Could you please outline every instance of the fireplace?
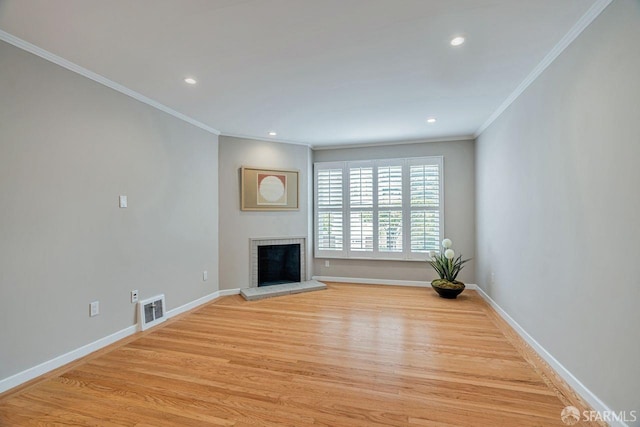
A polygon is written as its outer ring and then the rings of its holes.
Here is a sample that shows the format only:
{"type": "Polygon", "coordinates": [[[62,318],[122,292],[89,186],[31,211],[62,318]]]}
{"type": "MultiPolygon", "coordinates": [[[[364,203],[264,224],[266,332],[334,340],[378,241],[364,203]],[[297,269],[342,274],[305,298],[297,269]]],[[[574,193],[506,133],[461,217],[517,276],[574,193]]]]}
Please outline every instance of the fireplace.
{"type": "Polygon", "coordinates": [[[308,280],[307,273],[306,250],[306,237],[272,237],[268,238],[250,238],[250,265],[249,286],[253,288],[283,283],[302,282],[308,280]]]}
{"type": "Polygon", "coordinates": [[[263,245],[258,247],[258,287],[288,283],[301,282],[300,265],[300,244],[281,244],[279,245],[263,245]]]}

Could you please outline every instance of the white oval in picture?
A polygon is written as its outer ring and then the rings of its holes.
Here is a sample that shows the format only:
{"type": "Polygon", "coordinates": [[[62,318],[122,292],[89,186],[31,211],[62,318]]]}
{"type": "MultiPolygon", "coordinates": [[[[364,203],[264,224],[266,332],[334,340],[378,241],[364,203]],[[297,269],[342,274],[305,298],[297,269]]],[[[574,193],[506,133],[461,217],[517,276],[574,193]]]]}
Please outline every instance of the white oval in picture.
{"type": "Polygon", "coordinates": [[[283,182],[278,178],[274,176],[266,176],[260,183],[259,190],[260,194],[266,201],[271,202],[275,202],[281,199],[284,195],[285,189],[283,182]]]}

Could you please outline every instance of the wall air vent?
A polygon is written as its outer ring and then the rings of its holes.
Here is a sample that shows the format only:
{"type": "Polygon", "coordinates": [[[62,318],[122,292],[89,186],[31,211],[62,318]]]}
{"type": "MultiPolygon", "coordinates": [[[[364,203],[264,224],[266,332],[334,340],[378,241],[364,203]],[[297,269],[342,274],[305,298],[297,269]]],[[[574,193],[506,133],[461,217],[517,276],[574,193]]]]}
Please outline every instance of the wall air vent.
{"type": "Polygon", "coordinates": [[[138,315],[140,330],[144,330],[164,321],[165,319],[165,298],[164,294],[138,302],[139,311],[138,315]]]}

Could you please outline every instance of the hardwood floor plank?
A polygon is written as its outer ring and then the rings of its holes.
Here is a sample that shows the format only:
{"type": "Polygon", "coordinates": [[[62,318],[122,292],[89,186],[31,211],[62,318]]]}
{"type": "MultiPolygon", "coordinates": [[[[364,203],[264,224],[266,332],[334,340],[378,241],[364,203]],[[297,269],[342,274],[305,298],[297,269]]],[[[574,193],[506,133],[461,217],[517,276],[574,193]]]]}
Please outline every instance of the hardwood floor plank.
{"type": "Polygon", "coordinates": [[[0,426],[72,425],[85,426],[342,426],[561,426],[560,413],[568,399],[539,368],[473,291],[467,291],[454,301],[438,298],[430,289],[401,287],[330,284],[328,290],[248,302],[237,296],[224,297],[78,362],[13,393],[0,396],[0,426]]]}

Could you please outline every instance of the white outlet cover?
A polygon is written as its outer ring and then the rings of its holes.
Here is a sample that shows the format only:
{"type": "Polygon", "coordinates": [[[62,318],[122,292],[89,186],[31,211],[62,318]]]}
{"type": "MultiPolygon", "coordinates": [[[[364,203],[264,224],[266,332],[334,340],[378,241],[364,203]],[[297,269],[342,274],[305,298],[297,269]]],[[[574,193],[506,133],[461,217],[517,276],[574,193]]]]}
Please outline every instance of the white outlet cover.
{"type": "Polygon", "coordinates": [[[93,317],[99,315],[99,301],[95,301],[90,303],[90,317],[93,317]]]}
{"type": "Polygon", "coordinates": [[[119,207],[122,208],[127,208],[128,201],[127,200],[127,196],[125,195],[120,195],[119,198],[119,207]]]}
{"type": "Polygon", "coordinates": [[[204,271],[203,274],[203,280],[206,281],[208,280],[208,271],[204,271]]]}
{"type": "Polygon", "coordinates": [[[131,303],[135,303],[138,302],[139,297],[138,290],[132,290],[131,293],[131,303]]]}

